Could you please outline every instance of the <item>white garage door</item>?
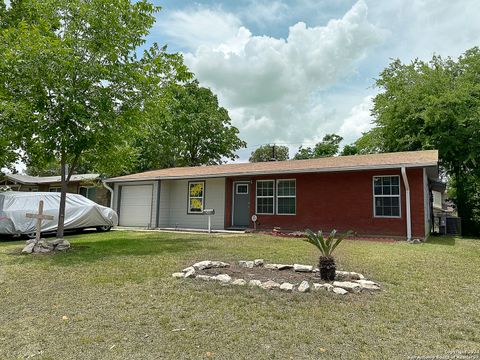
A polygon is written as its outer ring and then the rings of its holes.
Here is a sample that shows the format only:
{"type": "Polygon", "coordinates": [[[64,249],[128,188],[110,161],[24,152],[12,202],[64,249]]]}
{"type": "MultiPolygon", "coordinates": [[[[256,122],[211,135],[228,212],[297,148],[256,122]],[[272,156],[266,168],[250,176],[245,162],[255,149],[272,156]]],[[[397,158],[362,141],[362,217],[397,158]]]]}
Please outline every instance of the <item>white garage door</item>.
{"type": "Polygon", "coordinates": [[[120,226],[131,226],[146,227],[150,226],[151,218],[152,199],[153,195],[152,193],[153,187],[152,185],[130,185],[126,186],[122,186],[121,191],[119,223],[120,226]]]}

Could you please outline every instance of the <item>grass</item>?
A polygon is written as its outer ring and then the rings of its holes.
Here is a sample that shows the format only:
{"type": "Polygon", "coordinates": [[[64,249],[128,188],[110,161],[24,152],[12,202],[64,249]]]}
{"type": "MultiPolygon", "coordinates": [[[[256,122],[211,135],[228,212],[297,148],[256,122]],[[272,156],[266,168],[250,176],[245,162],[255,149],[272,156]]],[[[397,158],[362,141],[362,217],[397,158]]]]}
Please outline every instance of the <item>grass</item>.
{"type": "Polygon", "coordinates": [[[381,282],[384,290],[379,293],[365,293],[343,297],[330,293],[290,294],[186,280],[173,279],[170,275],[198,260],[209,259],[232,261],[262,257],[272,262],[316,264],[318,254],[314,247],[297,239],[250,235],[202,235],[114,231],[109,233],[72,236],[73,249],[66,254],[27,256],[19,255],[23,242],[0,242],[0,359],[21,359],[31,357],[38,359],[246,359],[405,359],[409,356],[442,356],[467,352],[480,354],[480,241],[455,238],[433,238],[424,245],[346,241],[336,249],[339,268],[361,272],[369,278],[381,282]]]}

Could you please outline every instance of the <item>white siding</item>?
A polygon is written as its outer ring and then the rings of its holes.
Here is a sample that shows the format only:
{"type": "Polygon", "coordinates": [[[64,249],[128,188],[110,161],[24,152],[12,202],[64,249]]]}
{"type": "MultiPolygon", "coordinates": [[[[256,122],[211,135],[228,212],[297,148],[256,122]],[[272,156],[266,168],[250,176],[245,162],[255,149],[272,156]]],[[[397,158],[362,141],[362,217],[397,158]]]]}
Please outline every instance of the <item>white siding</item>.
{"type": "MultiPolygon", "coordinates": [[[[162,180],[161,185],[160,216],[160,227],[203,229],[208,229],[208,216],[197,214],[187,214],[188,190],[188,184],[189,180],[162,180]],[[166,213],[168,210],[168,218],[166,213]]],[[[215,209],[216,214],[212,216],[212,229],[224,229],[225,211],[225,178],[216,178],[214,179],[205,179],[205,200],[204,209],[215,209]]],[[[203,181],[203,179],[194,179],[199,180],[203,181]]]]}
{"type": "MultiPolygon", "coordinates": [[[[152,198],[152,202],[151,207],[152,209],[149,224],[147,227],[152,228],[156,226],[157,206],[157,201],[158,181],[137,181],[139,182],[134,182],[114,183],[113,209],[118,212],[119,210],[119,193],[120,187],[126,186],[145,185],[153,185],[152,198]]],[[[121,191],[120,196],[121,198],[121,191]]],[[[121,218],[121,213],[120,216],[121,218]]]]}
{"type": "Polygon", "coordinates": [[[159,218],[159,222],[158,227],[170,227],[169,221],[170,217],[170,197],[171,181],[163,180],[160,184],[160,197],[159,218]]]}

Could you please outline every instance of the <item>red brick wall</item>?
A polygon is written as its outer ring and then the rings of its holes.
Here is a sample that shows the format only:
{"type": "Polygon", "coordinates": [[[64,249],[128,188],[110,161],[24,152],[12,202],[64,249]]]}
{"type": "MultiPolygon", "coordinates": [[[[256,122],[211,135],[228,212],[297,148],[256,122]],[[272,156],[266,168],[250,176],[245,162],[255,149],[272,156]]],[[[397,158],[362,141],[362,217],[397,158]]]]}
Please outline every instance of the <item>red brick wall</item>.
{"type": "MultiPolygon", "coordinates": [[[[352,230],[362,235],[406,236],[406,221],[405,190],[401,176],[401,170],[358,171],[331,173],[297,174],[235,178],[227,178],[226,185],[226,198],[225,227],[231,226],[232,181],[245,180],[251,180],[250,216],[255,213],[255,181],[263,179],[296,179],[296,215],[258,215],[257,228],[262,229],[271,229],[276,226],[286,230],[303,230],[307,228],[327,231],[334,229],[341,231],[352,230]],[[373,213],[373,195],[372,176],[377,175],[400,175],[401,191],[401,218],[374,218],[373,213]]],[[[423,238],[425,233],[424,224],[423,170],[419,168],[407,170],[411,194],[412,236],[423,238]]]]}

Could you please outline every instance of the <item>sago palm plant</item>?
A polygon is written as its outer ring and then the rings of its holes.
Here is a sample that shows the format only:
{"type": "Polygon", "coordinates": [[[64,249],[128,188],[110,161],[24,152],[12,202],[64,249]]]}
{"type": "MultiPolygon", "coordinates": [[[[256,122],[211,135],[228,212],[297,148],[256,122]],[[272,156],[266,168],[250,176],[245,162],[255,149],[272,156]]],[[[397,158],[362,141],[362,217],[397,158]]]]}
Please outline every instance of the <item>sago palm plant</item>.
{"type": "Polygon", "coordinates": [[[331,231],[327,238],[324,238],[322,231],[318,231],[318,234],[308,229],[306,231],[306,236],[307,236],[304,240],[314,245],[320,250],[321,254],[319,258],[319,265],[320,276],[322,280],[329,281],[334,281],[336,272],[336,267],[335,260],[332,255],[333,252],[336,248],[343,240],[343,239],[352,234],[351,230],[342,235],[336,236],[336,230],[331,231]]]}

